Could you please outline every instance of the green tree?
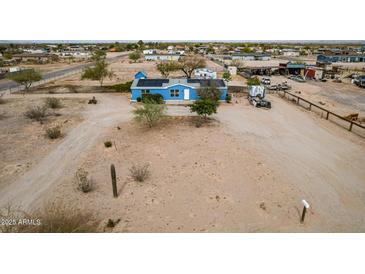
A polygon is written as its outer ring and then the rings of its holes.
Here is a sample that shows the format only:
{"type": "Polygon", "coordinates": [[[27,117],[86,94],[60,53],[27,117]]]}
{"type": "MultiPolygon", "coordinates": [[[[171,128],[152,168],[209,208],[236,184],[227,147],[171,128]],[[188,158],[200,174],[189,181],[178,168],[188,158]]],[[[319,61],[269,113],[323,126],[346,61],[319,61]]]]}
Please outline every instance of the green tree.
{"type": "Polygon", "coordinates": [[[194,70],[198,68],[202,68],[206,66],[206,62],[204,58],[197,56],[187,56],[183,58],[182,58],[179,63],[180,63],[180,69],[183,71],[187,78],[191,78],[191,76],[194,70]]]}
{"type": "Polygon", "coordinates": [[[129,54],[129,59],[130,59],[134,62],[135,62],[142,57],[141,56],[141,55],[139,51],[135,51],[129,54]]]}
{"type": "Polygon", "coordinates": [[[101,87],[103,85],[103,81],[108,77],[110,80],[114,75],[114,73],[110,70],[108,70],[108,64],[105,59],[99,59],[99,60],[95,62],[95,66],[94,67],[86,68],[83,73],[81,77],[82,80],[86,79],[95,80],[99,81],[101,87]]]}
{"type": "Polygon", "coordinates": [[[5,57],[3,58],[7,60],[12,59],[13,54],[10,52],[4,52],[3,56],[5,57]]]}
{"type": "Polygon", "coordinates": [[[106,59],[106,52],[102,50],[98,50],[94,52],[91,58],[94,62],[96,62],[101,61],[106,59]]]}
{"type": "Polygon", "coordinates": [[[211,86],[198,89],[197,93],[201,100],[209,100],[217,102],[219,101],[221,95],[221,91],[214,85],[211,85],[211,86]]]}
{"type": "Polygon", "coordinates": [[[24,86],[26,91],[28,91],[33,83],[34,82],[40,81],[42,79],[42,75],[37,71],[33,69],[26,69],[9,75],[8,78],[9,79],[18,83],[24,86]]]}
{"type": "Polygon", "coordinates": [[[139,40],[138,43],[137,43],[139,48],[142,49],[144,48],[144,42],[141,40],[139,40]]]}
{"type": "Polygon", "coordinates": [[[252,77],[248,79],[247,80],[247,85],[249,86],[260,85],[260,79],[259,81],[258,77],[254,76],[256,77],[252,77]]]}
{"type": "Polygon", "coordinates": [[[226,71],[222,74],[224,75],[222,76],[224,80],[228,82],[232,80],[232,79],[231,75],[229,71],[226,71]]]}
{"type": "Polygon", "coordinates": [[[165,115],[166,110],[166,106],[162,104],[156,104],[151,101],[146,100],[141,107],[137,107],[134,111],[133,109],[134,119],[138,122],[140,122],[146,124],[151,128],[157,124],[165,115]]]}
{"type": "Polygon", "coordinates": [[[217,113],[218,102],[212,100],[206,99],[202,100],[196,100],[190,107],[190,111],[192,112],[196,112],[199,116],[204,117],[205,121],[207,118],[207,116],[209,116],[215,113],[217,113]]]}
{"type": "Polygon", "coordinates": [[[174,61],[163,61],[165,62],[160,62],[157,64],[156,65],[157,70],[160,72],[163,77],[168,78],[171,72],[176,71],[180,69],[180,66],[178,62],[174,61]]]}

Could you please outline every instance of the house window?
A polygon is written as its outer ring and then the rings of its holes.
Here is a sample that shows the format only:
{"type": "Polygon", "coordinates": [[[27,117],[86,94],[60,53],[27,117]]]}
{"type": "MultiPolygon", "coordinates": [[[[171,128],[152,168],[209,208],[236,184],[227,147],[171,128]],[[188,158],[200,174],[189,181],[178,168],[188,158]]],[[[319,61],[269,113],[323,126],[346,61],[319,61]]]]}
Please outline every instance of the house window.
{"type": "Polygon", "coordinates": [[[173,97],[179,97],[179,90],[170,90],[170,96],[173,97]]]}
{"type": "Polygon", "coordinates": [[[150,90],[146,89],[142,89],[141,92],[143,94],[149,94],[150,92],[150,90]]]}

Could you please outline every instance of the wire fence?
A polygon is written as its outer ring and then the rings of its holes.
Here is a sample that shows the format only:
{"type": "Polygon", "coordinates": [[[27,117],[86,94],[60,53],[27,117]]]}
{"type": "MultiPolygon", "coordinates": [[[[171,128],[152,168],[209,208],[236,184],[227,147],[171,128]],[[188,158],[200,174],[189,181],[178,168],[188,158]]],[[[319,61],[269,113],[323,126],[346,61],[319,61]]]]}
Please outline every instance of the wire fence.
{"type": "Polygon", "coordinates": [[[308,110],[316,113],[327,120],[331,121],[339,126],[348,130],[362,137],[365,137],[365,125],[363,125],[358,122],[342,116],[322,107],[303,98],[299,96],[293,94],[287,91],[281,90],[276,93],[282,98],[284,98],[308,110]]]}

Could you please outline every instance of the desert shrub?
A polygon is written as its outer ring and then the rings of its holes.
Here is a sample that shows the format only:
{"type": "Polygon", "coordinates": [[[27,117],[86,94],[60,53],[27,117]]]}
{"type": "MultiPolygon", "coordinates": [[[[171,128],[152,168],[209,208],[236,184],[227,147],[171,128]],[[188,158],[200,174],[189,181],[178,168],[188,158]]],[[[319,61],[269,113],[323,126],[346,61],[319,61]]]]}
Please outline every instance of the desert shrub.
{"type": "Polygon", "coordinates": [[[142,97],[142,102],[145,103],[149,103],[162,104],[164,103],[163,96],[161,94],[157,93],[158,94],[143,94],[142,97]]]}
{"type": "Polygon", "coordinates": [[[25,213],[20,210],[20,209],[15,207],[10,204],[9,204],[1,208],[0,209],[0,219],[2,223],[1,222],[0,228],[0,232],[4,233],[17,232],[18,228],[18,226],[14,225],[13,220],[18,220],[23,218],[25,213]]]}
{"type": "Polygon", "coordinates": [[[146,164],[141,166],[133,165],[130,169],[129,168],[130,174],[133,179],[134,180],[138,182],[142,182],[146,180],[150,175],[149,166],[150,165],[146,164]]]}
{"type": "Polygon", "coordinates": [[[27,118],[38,121],[42,121],[45,118],[46,114],[47,107],[45,106],[36,106],[29,108],[24,114],[27,118]]]}
{"type": "Polygon", "coordinates": [[[45,105],[49,108],[55,109],[60,108],[62,107],[61,100],[59,98],[49,97],[47,99],[46,97],[45,105]]]}
{"type": "Polygon", "coordinates": [[[133,109],[134,119],[138,122],[144,123],[146,124],[151,128],[157,124],[165,115],[166,107],[165,105],[156,104],[148,102],[149,103],[144,103],[143,106],[139,107],[134,110],[133,109]]]}
{"type": "Polygon", "coordinates": [[[31,214],[33,218],[35,217],[41,221],[39,226],[26,227],[26,232],[49,233],[87,233],[96,232],[97,228],[97,224],[92,219],[91,214],[78,211],[72,208],[68,208],[60,203],[50,204],[38,211],[31,214]]]}
{"type": "Polygon", "coordinates": [[[206,118],[214,113],[217,113],[218,102],[211,100],[197,100],[190,106],[190,110],[191,112],[195,112],[200,116],[206,118]]]}
{"type": "Polygon", "coordinates": [[[247,80],[247,85],[250,86],[260,85],[260,81],[257,76],[253,77],[252,77],[248,79],[247,80]]]}
{"type": "Polygon", "coordinates": [[[0,226],[0,231],[3,232],[37,233],[78,233],[87,232],[89,233],[97,231],[98,224],[99,223],[92,219],[92,215],[88,213],[82,213],[74,209],[66,207],[66,206],[60,203],[56,203],[52,204],[46,204],[42,209],[29,213],[9,205],[0,209],[0,218],[6,220],[15,220],[16,224],[0,226]]]}
{"type": "Polygon", "coordinates": [[[104,146],[108,148],[111,147],[112,147],[112,142],[110,141],[106,141],[105,143],[104,141],[104,146]]]}
{"type": "Polygon", "coordinates": [[[231,102],[232,98],[230,94],[227,94],[225,98],[226,102],[229,103],[231,102]]]}
{"type": "Polygon", "coordinates": [[[132,84],[133,81],[129,81],[124,83],[119,84],[111,85],[113,86],[108,86],[108,88],[118,92],[130,92],[130,88],[132,84]]]}
{"type": "Polygon", "coordinates": [[[141,102],[142,100],[142,98],[141,97],[137,97],[136,101],[137,99],[137,102],[141,102]]]}
{"type": "Polygon", "coordinates": [[[221,96],[221,91],[217,88],[214,86],[209,86],[211,87],[207,87],[198,89],[197,93],[198,93],[200,99],[203,100],[219,101],[219,100],[221,96]]]}
{"type": "Polygon", "coordinates": [[[84,168],[79,168],[76,172],[75,176],[76,178],[77,185],[77,189],[85,193],[89,192],[93,190],[93,185],[92,181],[88,176],[88,172],[83,169],[84,168]]]}
{"type": "Polygon", "coordinates": [[[61,135],[61,130],[59,126],[54,126],[56,127],[47,128],[46,131],[46,136],[51,139],[56,139],[60,137],[61,135]]]}

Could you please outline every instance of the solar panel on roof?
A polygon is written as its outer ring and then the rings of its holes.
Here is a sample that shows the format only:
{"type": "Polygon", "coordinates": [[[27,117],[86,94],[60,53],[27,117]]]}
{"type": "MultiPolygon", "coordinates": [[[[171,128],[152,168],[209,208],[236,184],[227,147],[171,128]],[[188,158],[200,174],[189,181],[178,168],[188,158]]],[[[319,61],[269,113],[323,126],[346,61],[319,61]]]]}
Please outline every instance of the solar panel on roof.
{"type": "Polygon", "coordinates": [[[167,79],[140,79],[137,84],[137,87],[162,87],[164,83],[168,83],[170,81],[167,79]]]}
{"type": "Polygon", "coordinates": [[[224,87],[225,85],[224,81],[221,79],[187,79],[187,82],[190,83],[199,83],[201,87],[209,87],[213,86],[218,87],[224,87]]]}

